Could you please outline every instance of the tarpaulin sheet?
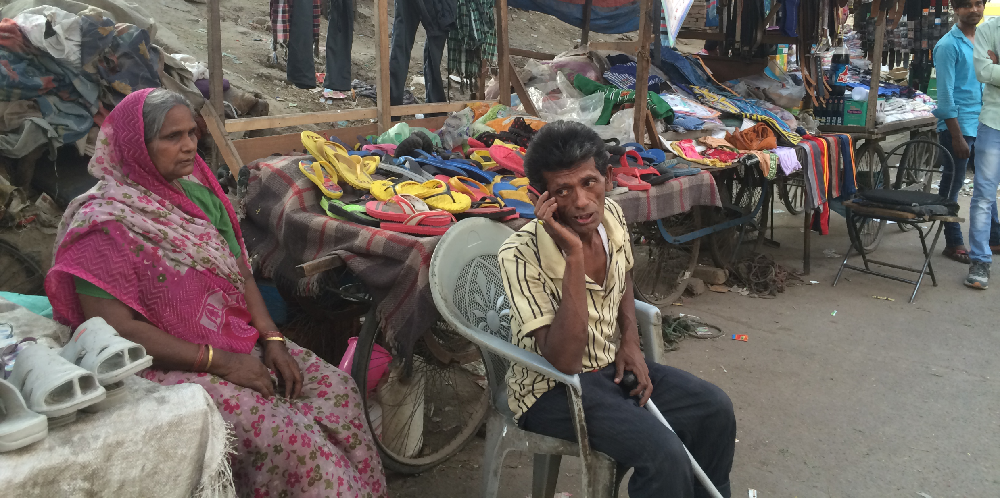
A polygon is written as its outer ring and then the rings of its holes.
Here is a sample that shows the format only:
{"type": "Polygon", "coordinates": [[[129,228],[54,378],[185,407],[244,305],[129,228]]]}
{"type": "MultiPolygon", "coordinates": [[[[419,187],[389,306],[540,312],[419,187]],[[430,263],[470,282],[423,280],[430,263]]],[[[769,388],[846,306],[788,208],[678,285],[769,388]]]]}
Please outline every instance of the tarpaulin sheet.
{"type": "MultiPolygon", "coordinates": [[[[590,22],[590,32],[610,34],[617,34],[635,31],[639,29],[639,2],[634,0],[594,0],[592,10],[590,22]]],[[[582,28],[583,24],[583,8],[584,0],[508,0],[508,7],[539,12],[551,15],[575,27],[582,28]]]]}

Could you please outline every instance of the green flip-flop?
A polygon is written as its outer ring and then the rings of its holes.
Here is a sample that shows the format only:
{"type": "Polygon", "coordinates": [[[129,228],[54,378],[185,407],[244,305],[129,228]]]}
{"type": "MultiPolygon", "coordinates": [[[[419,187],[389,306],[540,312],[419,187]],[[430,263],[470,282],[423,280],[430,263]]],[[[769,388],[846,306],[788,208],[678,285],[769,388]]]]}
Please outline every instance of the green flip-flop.
{"type": "Polygon", "coordinates": [[[328,216],[337,219],[377,228],[380,226],[380,221],[366,214],[365,206],[356,204],[348,204],[336,199],[331,199],[324,197],[320,199],[320,204],[328,216]]]}

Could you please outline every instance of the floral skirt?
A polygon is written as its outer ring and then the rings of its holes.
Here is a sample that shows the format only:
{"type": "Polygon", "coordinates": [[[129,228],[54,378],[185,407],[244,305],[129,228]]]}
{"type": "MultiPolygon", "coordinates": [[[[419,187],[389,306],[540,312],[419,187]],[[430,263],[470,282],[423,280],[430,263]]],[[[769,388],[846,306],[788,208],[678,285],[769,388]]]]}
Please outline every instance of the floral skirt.
{"type": "Polygon", "coordinates": [[[303,372],[302,396],[293,401],[280,397],[265,398],[252,389],[240,387],[211,374],[149,369],[141,373],[146,379],[165,385],[194,383],[202,386],[215,402],[222,416],[235,432],[236,453],[230,457],[237,495],[249,497],[383,497],[387,496],[385,479],[379,455],[367,426],[358,390],[352,378],[316,355],[289,342],[289,352],[303,372]]]}

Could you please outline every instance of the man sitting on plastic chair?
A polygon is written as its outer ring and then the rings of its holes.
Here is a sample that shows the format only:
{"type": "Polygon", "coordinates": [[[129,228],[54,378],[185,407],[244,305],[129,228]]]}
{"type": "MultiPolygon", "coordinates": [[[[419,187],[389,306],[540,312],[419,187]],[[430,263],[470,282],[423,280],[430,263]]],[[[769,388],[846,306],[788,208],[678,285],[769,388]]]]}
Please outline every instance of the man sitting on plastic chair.
{"type": "MultiPolygon", "coordinates": [[[[631,274],[633,257],[622,209],[604,193],[612,184],[604,143],[596,133],[582,124],[559,121],[543,126],[531,143],[523,163],[531,184],[540,194],[535,203],[536,218],[510,237],[499,251],[499,261],[506,291],[511,303],[511,340],[516,346],[540,354],[564,374],[580,374],[584,415],[592,448],[635,470],[628,487],[629,496],[667,498],[702,496],[705,491],[695,480],[682,441],[724,497],[730,496],[729,476],[734,456],[736,426],[732,403],[722,389],[681,370],[647,361],[640,349],[631,274]],[[651,397],[680,436],[675,435],[642,407],[651,397]],[[640,385],[629,394],[618,385],[625,371],[634,371],[640,385]]],[[[576,439],[566,391],[553,380],[513,363],[507,374],[509,405],[522,429],[571,441],[576,439]]]]}

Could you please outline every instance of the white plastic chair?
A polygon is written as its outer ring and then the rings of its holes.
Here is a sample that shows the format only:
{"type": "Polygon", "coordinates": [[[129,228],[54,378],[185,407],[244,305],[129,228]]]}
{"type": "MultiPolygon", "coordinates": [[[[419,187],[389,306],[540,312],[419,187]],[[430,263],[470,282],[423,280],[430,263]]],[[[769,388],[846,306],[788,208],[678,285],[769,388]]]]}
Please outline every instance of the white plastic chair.
{"type": "MultiPolygon", "coordinates": [[[[504,290],[497,258],[498,249],[514,231],[500,223],[480,218],[470,218],[460,222],[448,230],[436,247],[430,263],[429,278],[434,301],[443,318],[464,337],[479,346],[483,354],[493,409],[488,416],[483,466],[483,498],[497,497],[503,458],[508,451],[516,450],[534,453],[532,496],[536,498],[551,498],[554,494],[562,455],[580,456],[584,463],[582,475],[584,496],[593,498],[614,496],[626,469],[619,469],[611,458],[590,448],[582,407],[579,376],[563,374],[541,356],[517,347],[510,342],[510,307],[504,290]],[[577,438],[580,444],[525,431],[518,427],[508,406],[505,377],[510,360],[567,385],[577,438]]],[[[646,357],[659,362],[663,353],[660,333],[662,318],[656,307],[636,300],[637,321],[646,357]]]]}

